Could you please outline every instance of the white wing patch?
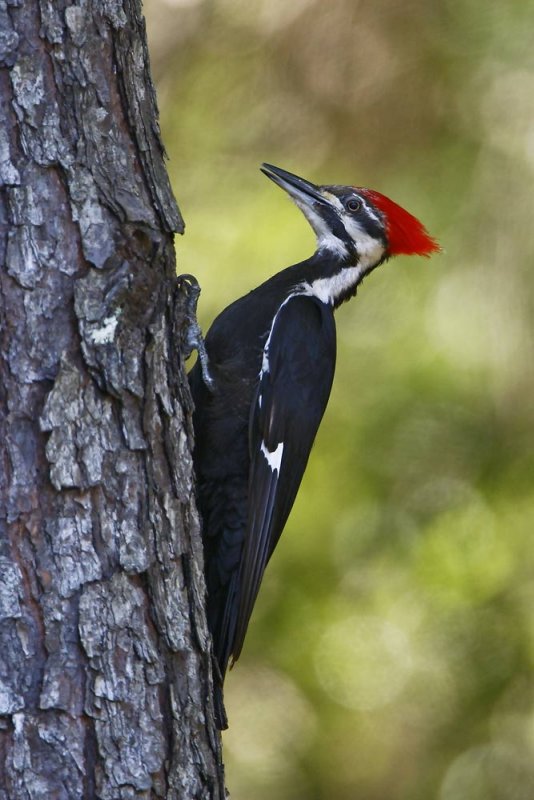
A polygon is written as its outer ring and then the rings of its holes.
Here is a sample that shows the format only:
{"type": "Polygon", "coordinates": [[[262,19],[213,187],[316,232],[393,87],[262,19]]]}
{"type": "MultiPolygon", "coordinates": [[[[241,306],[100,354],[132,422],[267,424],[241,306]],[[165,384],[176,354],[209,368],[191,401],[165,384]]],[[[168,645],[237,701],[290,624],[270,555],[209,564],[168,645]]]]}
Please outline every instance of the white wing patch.
{"type": "Polygon", "coordinates": [[[271,452],[262,440],[261,446],[261,450],[269,466],[273,472],[276,471],[279,475],[284,446],[283,442],[278,443],[278,444],[275,450],[271,452]]]}

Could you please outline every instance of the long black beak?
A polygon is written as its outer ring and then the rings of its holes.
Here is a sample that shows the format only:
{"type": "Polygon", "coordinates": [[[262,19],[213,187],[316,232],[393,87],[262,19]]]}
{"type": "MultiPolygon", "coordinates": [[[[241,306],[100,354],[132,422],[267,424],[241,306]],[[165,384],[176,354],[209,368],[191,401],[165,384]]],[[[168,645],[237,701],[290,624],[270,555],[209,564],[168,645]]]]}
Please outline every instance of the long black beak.
{"type": "Polygon", "coordinates": [[[328,202],[322,195],[316,185],[287,171],[269,164],[263,163],[260,169],[269,178],[288,193],[294,200],[299,200],[307,205],[311,205],[314,201],[323,204],[328,204],[328,202]]]}

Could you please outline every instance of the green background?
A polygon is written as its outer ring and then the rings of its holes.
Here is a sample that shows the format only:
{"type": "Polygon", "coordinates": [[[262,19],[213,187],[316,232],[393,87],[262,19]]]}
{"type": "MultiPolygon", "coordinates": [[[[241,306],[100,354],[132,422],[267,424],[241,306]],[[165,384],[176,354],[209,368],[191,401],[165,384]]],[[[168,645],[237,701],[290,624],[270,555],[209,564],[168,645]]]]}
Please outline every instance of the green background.
{"type": "Polygon", "coordinates": [[[149,0],[145,8],[170,174],[188,229],[177,241],[178,270],[196,274],[202,286],[200,317],[205,329],[219,310],[276,271],[311,254],[315,241],[299,211],[257,169],[263,159],[320,183],[349,183],[379,189],[420,217],[445,250],[431,259],[397,258],[380,268],[337,314],[339,353],[334,389],[295,508],[265,577],[242,657],[226,682],[230,730],[224,736],[227,781],[234,800],[531,800],[534,796],[534,549],[534,360],[533,356],[534,152],[534,6],[532,2],[345,0],[149,0]]]}

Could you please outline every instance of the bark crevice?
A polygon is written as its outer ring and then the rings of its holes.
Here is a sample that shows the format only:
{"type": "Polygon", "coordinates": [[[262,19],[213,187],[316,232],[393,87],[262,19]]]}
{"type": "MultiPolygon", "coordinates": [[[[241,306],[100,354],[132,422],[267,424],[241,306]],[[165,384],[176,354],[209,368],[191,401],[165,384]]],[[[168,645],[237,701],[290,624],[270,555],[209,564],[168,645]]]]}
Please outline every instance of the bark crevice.
{"type": "Polygon", "coordinates": [[[214,728],[210,687],[210,645],[204,614],[204,585],[199,522],[193,500],[191,400],[180,353],[184,322],[182,302],[176,287],[173,233],[184,229],[166,174],[140,4],[135,0],[82,0],[65,8],[45,0],[0,3],[0,110],[5,123],[0,128],[0,430],[3,444],[0,463],[0,785],[8,798],[223,798],[224,786],[219,737],[214,728]]]}

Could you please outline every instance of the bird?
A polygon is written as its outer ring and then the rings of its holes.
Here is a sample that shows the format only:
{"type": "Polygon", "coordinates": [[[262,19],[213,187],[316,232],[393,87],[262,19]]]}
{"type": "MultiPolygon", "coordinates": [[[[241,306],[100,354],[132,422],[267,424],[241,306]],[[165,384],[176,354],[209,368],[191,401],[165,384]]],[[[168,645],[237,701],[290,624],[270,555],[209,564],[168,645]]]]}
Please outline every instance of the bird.
{"type": "Polygon", "coordinates": [[[264,571],[284,528],[302,480],[314,440],[329,399],[336,363],[336,332],[334,310],[354,296],[366,275],[397,254],[429,256],[441,249],[419,220],[378,191],[347,185],[317,185],[279,167],[264,162],[260,170],[288,194],[313,228],[317,241],[313,256],[277,273],[223,310],[212,323],[204,342],[207,361],[197,362],[189,374],[194,407],[193,424],[195,439],[193,461],[196,479],[197,503],[202,520],[207,600],[207,620],[213,643],[214,669],[214,709],[217,726],[224,730],[228,724],[222,695],[226,670],[239,658],[264,571]]]}

